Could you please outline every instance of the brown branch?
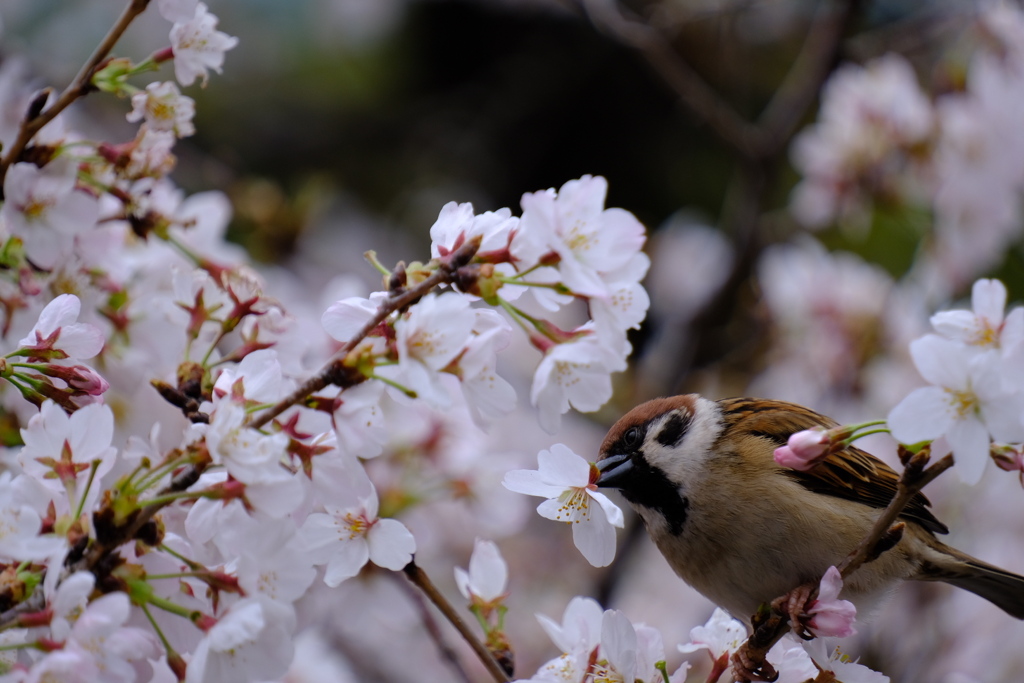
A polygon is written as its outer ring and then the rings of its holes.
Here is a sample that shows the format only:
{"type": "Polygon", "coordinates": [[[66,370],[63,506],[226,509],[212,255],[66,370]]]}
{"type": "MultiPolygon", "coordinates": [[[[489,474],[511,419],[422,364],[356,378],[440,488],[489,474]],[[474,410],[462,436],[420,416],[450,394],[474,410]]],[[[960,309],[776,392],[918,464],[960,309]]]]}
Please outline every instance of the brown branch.
{"type": "Polygon", "coordinates": [[[464,683],[472,683],[472,679],[462,665],[457,653],[446,641],[439,625],[427,606],[424,597],[410,583],[398,578],[397,574],[388,571],[389,575],[397,579],[402,590],[407,593],[419,612],[425,629],[443,658],[452,668],[464,683]]]}
{"type": "Polygon", "coordinates": [[[386,299],[379,307],[376,314],[335,354],[335,358],[327,362],[321,371],[305,382],[290,395],[261,414],[249,423],[250,427],[257,429],[263,426],[292,406],[300,402],[315,392],[335,383],[338,378],[349,376],[344,365],[345,356],[350,352],[371,332],[391,314],[413,303],[440,285],[453,282],[458,269],[469,263],[480,247],[481,237],[469,240],[442,260],[436,271],[420,283],[407,290],[386,299]]]}
{"type": "MultiPolygon", "coordinates": [[[[78,571],[91,571],[98,566],[102,559],[130,540],[162,509],[171,503],[167,501],[141,507],[136,515],[110,538],[102,542],[96,541],[78,560],[72,560],[70,554],[65,566],[61,571],[61,580],[78,571]]],[[[0,631],[16,625],[23,615],[40,611],[46,607],[41,584],[28,599],[0,614],[0,631]]],[[[195,465],[185,469],[156,495],[161,496],[182,491],[194,484],[202,470],[195,465]]]]}
{"type": "Polygon", "coordinates": [[[617,3],[603,0],[578,0],[593,24],[601,31],[637,51],[675,92],[694,115],[711,127],[720,138],[745,157],[756,156],[759,136],[755,127],[741,116],[688,64],[676,52],[660,32],[639,20],[626,17],[617,3]]]}
{"type": "MultiPolygon", "coordinates": [[[[879,553],[891,547],[886,541],[893,524],[913,497],[925,486],[953,465],[953,457],[950,453],[925,470],[930,455],[927,448],[909,457],[899,480],[896,494],[878,518],[870,531],[857,547],[838,567],[844,579],[864,564],[878,557],[879,553]]],[[[759,621],[755,618],[756,625],[752,634],[740,650],[748,660],[760,666],[765,665],[767,653],[789,630],[789,615],[783,610],[777,610],[773,608],[769,616],[759,621]]],[[[772,604],[785,603],[781,597],[772,604]]],[[[810,599],[816,597],[817,589],[810,594],[810,599]]]]}
{"type": "Polygon", "coordinates": [[[72,81],[51,106],[35,115],[23,120],[16,138],[0,161],[0,185],[2,185],[7,169],[16,162],[34,135],[73,102],[90,91],[92,79],[101,62],[105,59],[132,21],[147,8],[150,0],[130,0],[117,20],[72,81]]]}
{"type": "Polygon", "coordinates": [[[500,665],[486,647],[469,628],[453,607],[434,585],[424,571],[412,560],[402,570],[412,583],[418,587],[424,594],[440,611],[471,647],[490,674],[497,683],[508,683],[510,680],[500,665]]]}
{"type": "Polygon", "coordinates": [[[826,0],[822,2],[808,30],[805,42],[795,62],[758,119],[759,149],[763,156],[772,157],[781,154],[785,150],[796,131],[797,127],[837,64],[845,35],[860,5],[860,0],[844,0],[837,5],[826,0]]]}

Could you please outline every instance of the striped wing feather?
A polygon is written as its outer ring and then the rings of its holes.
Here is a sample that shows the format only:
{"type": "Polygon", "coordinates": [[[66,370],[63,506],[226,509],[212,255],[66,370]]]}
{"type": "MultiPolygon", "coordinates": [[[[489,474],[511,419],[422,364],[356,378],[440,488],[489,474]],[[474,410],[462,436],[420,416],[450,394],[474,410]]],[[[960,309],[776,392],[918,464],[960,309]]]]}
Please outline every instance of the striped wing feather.
{"type": "MultiPolygon", "coordinates": [[[[810,491],[861,503],[880,509],[885,508],[896,494],[899,475],[881,460],[858,448],[852,446],[829,456],[808,472],[786,470],[786,474],[810,491]]],[[[836,422],[809,409],[794,403],[761,399],[735,398],[720,401],[726,423],[726,431],[737,429],[768,439],[778,445],[784,445],[793,433],[818,426],[828,428],[838,426],[836,422]]],[[[921,493],[913,497],[901,515],[934,533],[948,533],[948,528],[929,511],[930,501],[921,493]]]]}

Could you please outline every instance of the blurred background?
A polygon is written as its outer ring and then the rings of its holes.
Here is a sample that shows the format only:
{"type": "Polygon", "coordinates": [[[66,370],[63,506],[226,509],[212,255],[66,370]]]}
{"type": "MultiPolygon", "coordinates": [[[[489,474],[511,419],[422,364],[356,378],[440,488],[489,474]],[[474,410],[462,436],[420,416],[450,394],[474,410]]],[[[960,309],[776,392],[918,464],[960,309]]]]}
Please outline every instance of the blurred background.
{"type": "MultiPolygon", "coordinates": [[[[344,273],[366,291],[380,287],[362,252],[375,248],[385,264],[429,257],[429,228],[445,201],[471,201],[478,211],[518,206],[520,195],[590,173],[609,179],[608,204],[633,211],[649,230],[651,313],[633,341],[633,366],[617,378],[616,397],[602,412],[569,421],[559,438],[584,455],[593,454],[606,426],[640,400],[695,390],[715,398],[746,394],[796,400],[846,422],[881,417],[920,380],[907,356],[906,343],[928,330],[928,316],[939,308],[965,304],[973,278],[1002,278],[1015,302],[1024,292],[1019,218],[1001,233],[999,246],[960,269],[941,269],[933,209],[910,193],[876,192],[853,216],[838,214],[813,234],[789,207],[800,176],[790,153],[793,136],[816,120],[821,88],[831,70],[846,62],[865,64],[892,51],[905,57],[931,100],[965,91],[971,55],[985,39],[971,1],[636,0],[619,7],[605,0],[210,0],[222,30],[241,39],[207,89],[188,88],[197,105],[196,135],[179,143],[174,181],[189,193],[214,189],[227,193],[235,210],[227,233],[270,273],[286,272],[312,299],[344,273]],[[742,121],[766,121],[767,139],[738,145],[695,83],[742,121]],[[637,25],[648,39],[632,41],[637,25]]],[[[711,606],[674,577],[633,520],[615,566],[601,572],[584,565],[559,529],[532,518],[524,533],[529,501],[487,510],[513,572],[510,630],[524,678],[555,652],[531,617],[535,611],[558,617],[573,594],[588,594],[664,631],[671,665],[683,659],[673,647],[710,614],[711,606]]],[[[1024,636],[1024,628],[979,599],[943,586],[905,586],[865,629],[853,653],[898,681],[1011,681],[1024,656],[1005,647],[1024,636]]],[[[309,656],[338,658],[337,680],[458,680],[422,632],[420,617],[400,583],[372,573],[307,606],[308,622],[321,624],[309,656]]],[[[0,6],[0,60],[38,85],[68,83],[123,3],[113,0],[5,0],[0,6]]],[[[951,543],[1017,572],[1023,571],[1024,496],[1014,475],[988,472],[984,496],[942,479],[930,489],[939,517],[955,528],[951,543]]],[[[493,464],[496,473],[533,464],[536,452],[551,445],[525,407],[522,420],[502,423],[484,440],[439,447],[427,427],[394,437],[393,462],[436,448],[518,452],[493,464]]],[[[465,565],[477,526],[458,527],[458,538],[443,539],[434,516],[408,520],[422,546],[436,549],[424,561],[452,594],[451,565],[465,565]]],[[[124,120],[128,103],[91,96],[74,113],[74,127],[102,140],[130,139],[136,127],[124,120]]],[[[147,11],[115,51],[139,60],[166,42],[167,22],[147,11]]],[[[879,437],[871,446],[890,459],[892,444],[879,437]]],[[[523,404],[529,379],[516,385],[523,404]]]]}

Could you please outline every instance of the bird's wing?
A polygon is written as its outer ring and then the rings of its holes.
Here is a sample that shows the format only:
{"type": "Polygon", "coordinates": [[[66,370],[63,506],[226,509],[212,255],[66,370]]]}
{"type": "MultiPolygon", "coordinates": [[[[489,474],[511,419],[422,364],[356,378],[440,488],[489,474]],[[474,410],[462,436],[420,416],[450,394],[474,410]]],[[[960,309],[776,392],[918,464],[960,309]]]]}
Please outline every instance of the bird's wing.
{"type": "MultiPolygon", "coordinates": [[[[843,450],[831,454],[809,471],[785,470],[785,474],[809,490],[822,494],[862,503],[877,508],[885,508],[896,494],[899,476],[892,468],[874,456],[858,448],[851,446],[843,450]]],[[[779,446],[786,444],[790,434],[815,427],[831,428],[839,425],[832,420],[800,405],[781,401],[739,398],[720,401],[727,425],[767,439],[779,446]]],[[[920,492],[911,499],[901,516],[935,533],[948,534],[948,528],[929,511],[930,501],[920,492]]]]}

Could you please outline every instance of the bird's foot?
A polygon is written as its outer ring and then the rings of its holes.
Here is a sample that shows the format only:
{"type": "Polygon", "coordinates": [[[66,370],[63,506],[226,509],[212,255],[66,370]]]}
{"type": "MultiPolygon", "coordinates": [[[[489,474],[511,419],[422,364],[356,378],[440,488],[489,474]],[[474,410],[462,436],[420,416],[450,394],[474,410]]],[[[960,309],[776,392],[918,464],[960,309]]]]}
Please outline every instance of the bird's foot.
{"type": "Polygon", "coordinates": [[[732,668],[731,672],[734,681],[738,683],[765,682],[772,682],[777,680],[779,675],[772,665],[766,660],[763,654],[753,652],[746,641],[732,656],[731,660],[732,668]]]}
{"type": "Polygon", "coordinates": [[[807,622],[810,617],[807,613],[808,608],[815,598],[815,593],[819,586],[815,584],[803,584],[785,594],[772,602],[772,608],[775,612],[787,616],[793,632],[803,639],[808,640],[812,638],[807,629],[807,622]]]}

